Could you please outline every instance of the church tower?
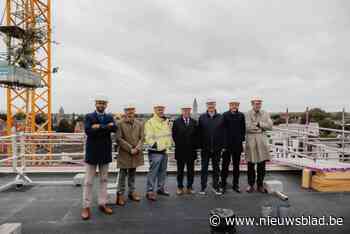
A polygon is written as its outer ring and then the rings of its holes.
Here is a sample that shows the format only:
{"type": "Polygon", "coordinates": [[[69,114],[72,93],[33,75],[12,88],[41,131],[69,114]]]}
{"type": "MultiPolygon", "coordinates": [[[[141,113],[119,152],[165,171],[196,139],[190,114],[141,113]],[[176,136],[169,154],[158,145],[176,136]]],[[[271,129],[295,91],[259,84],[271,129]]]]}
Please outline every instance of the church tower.
{"type": "Polygon", "coordinates": [[[193,114],[192,114],[194,119],[198,120],[199,117],[198,112],[198,104],[196,98],[195,98],[193,102],[192,111],[193,109],[193,114]]]}

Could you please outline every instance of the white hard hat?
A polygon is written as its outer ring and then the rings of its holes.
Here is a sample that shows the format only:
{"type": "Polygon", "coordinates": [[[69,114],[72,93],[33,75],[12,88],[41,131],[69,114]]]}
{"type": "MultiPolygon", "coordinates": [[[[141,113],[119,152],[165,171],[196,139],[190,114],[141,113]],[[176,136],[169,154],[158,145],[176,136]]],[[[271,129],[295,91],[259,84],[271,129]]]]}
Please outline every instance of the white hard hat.
{"type": "Polygon", "coordinates": [[[123,108],[124,110],[131,109],[136,109],[135,105],[131,103],[128,104],[123,106],[125,107],[123,108]]]}
{"type": "Polygon", "coordinates": [[[158,103],[157,103],[153,105],[154,108],[161,107],[165,108],[165,105],[158,103]]]}
{"type": "Polygon", "coordinates": [[[241,102],[236,99],[232,99],[229,101],[229,105],[231,103],[239,103],[241,102]]]}
{"type": "Polygon", "coordinates": [[[187,104],[183,105],[182,104],[181,109],[192,109],[192,106],[187,104]]]}
{"type": "Polygon", "coordinates": [[[259,96],[255,96],[251,98],[252,103],[254,101],[262,101],[262,98],[258,97],[259,96]]]}
{"type": "Polygon", "coordinates": [[[98,94],[96,95],[94,100],[97,101],[101,101],[108,102],[108,100],[107,96],[100,94],[98,94]]]}
{"type": "Polygon", "coordinates": [[[214,99],[209,98],[208,100],[207,98],[206,104],[212,103],[216,103],[216,100],[214,99]]]}

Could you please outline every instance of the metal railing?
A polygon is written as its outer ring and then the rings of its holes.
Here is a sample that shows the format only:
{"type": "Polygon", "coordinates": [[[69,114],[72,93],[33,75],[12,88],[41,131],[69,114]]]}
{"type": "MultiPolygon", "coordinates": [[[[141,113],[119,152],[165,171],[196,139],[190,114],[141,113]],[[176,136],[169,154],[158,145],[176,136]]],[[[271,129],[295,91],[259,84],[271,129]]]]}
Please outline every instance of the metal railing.
{"type": "MultiPolygon", "coordinates": [[[[85,151],[85,133],[25,133],[19,132],[9,136],[4,136],[0,137],[0,145],[8,149],[0,153],[0,167],[9,167],[15,163],[25,168],[29,166],[32,167],[41,166],[54,167],[61,166],[65,167],[78,166],[83,166],[85,151]],[[20,156],[21,160],[17,161],[20,156]]],[[[274,127],[273,131],[269,132],[271,144],[271,152],[274,158],[282,158],[293,157],[297,154],[302,157],[318,160],[318,159],[347,160],[348,155],[350,155],[350,138],[345,139],[331,138],[310,137],[307,133],[283,128],[274,127]]],[[[350,131],[346,131],[345,134],[350,135],[350,131]]],[[[324,129],[327,131],[332,131],[332,129],[324,129]]],[[[114,156],[118,153],[113,151],[114,156]]],[[[335,132],[339,131],[334,129],[335,132]]]]}
{"type": "MultiPolygon", "coordinates": [[[[8,149],[4,152],[0,152],[0,170],[4,169],[3,172],[15,174],[15,179],[9,183],[0,187],[0,191],[14,185],[26,183],[32,184],[39,183],[32,180],[26,175],[29,168],[37,168],[39,172],[43,168],[59,168],[68,172],[77,172],[73,169],[79,168],[83,171],[85,151],[85,133],[26,133],[20,132],[7,136],[0,137],[0,144],[8,149]]],[[[274,127],[273,131],[267,133],[270,137],[271,146],[270,151],[272,155],[273,161],[283,165],[299,167],[306,166],[299,163],[303,160],[311,163],[328,161],[330,166],[339,165],[350,168],[350,164],[346,163],[350,158],[350,139],[328,138],[322,138],[312,135],[311,137],[307,132],[284,128],[274,127]]],[[[111,165],[110,171],[117,171],[115,159],[111,165]]],[[[169,164],[176,168],[176,163],[172,156],[169,160],[169,164]]],[[[340,132],[344,136],[350,136],[350,131],[340,132]]],[[[333,129],[324,129],[320,128],[319,131],[333,131],[333,129]]],[[[73,182],[71,181],[59,182],[67,185],[73,182]]],[[[200,163],[200,159],[196,161],[196,166],[199,167],[200,163]]],[[[147,168],[147,160],[145,160],[145,168],[147,168]]],[[[113,155],[116,156],[117,152],[113,151],[113,155]]],[[[339,130],[334,129],[334,132],[339,132],[339,130]]],[[[145,151],[145,158],[147,157],[145,151]]]]}
{"type": "Polygon", "coordinates": [[[334,135],[338,134],[338,137],[329,137],[323,138],[318,135],[308,133],[307,126],[301,129],[301,131],[293,129],[274,127],[274,131],[271,133],[272,137],[272,147],[273,161],[276,163],[282,164],[298,168],[308,168],[314,170],[328,171],[329,170],[350,170],[350,131],[325,128],[318,128],[316,132],[321,132],[325,131],[334,135]]]}

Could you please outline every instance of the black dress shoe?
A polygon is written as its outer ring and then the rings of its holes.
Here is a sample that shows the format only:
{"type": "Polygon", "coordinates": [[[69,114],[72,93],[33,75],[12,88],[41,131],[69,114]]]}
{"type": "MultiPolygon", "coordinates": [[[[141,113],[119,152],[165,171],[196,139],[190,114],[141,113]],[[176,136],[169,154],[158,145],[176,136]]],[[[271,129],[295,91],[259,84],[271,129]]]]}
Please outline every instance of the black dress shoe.
{"type": "Polygon", "coordinates": [[[253,193],[255,190],[253,186],[248,186],[246,190],[247,193],[253,193]]]}
{"type": "Polygon", "coordinates": [[[264,186],[258,186],[258,190],[257,188],[258,192],[263,193],[267,193],[267,191],[264,186]]]}
{"type": "Polygon", "coordinates": [[[234,191],[238,193],[241,193],[239,186],[234,186],[232,187],[233,191],[234,191]]]}
{"type": "Polygon", "coordinates": [[[170,196],[170,193],[166,191],[162,190],[158,190],[157,193],[159,195],[166,196],[170,196]]]}
{"type": "Polygon", "coordinates": [[[226,187],[222,187],[221,190],[222,194],[226,193],[226,187]]]}
{"type": "Polygon", "coordinates": [[[220,183],[219,181],[219,186],[222,188],[226,188],[227,183],[222,181],[220,183]]]}

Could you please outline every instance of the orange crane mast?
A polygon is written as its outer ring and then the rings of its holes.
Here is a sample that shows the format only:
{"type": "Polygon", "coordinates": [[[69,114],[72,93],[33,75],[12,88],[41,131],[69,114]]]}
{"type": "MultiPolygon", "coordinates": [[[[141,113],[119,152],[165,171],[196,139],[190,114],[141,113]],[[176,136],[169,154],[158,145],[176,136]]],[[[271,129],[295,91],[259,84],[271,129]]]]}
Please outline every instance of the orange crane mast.
{"type": "Polygon", "coordinates": [[[6,89],[7,105],[7,132],[10,133],[14,123],[14,115],[21,112],[26,114],[25,128],[27,132],[52,131],[51,100],[52,86],[51,79],[52,75],[51,68],[51,48],[52,40],[51,35],[52,31],[51,22],[51,0],[6,0],[5,5],[5,24],[8,34],[22,32],[20,39],[12,39],[7,35],[6,40],[8,51],[8,61],[15,65],[39,75],[41,82],[41,87],[36,88],[21,86],[14,86],[8,85],[6,89]],[[39,116],[42,121],[37,121],[39,116]]]}

